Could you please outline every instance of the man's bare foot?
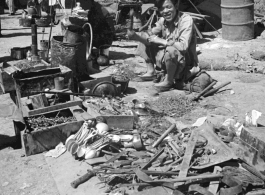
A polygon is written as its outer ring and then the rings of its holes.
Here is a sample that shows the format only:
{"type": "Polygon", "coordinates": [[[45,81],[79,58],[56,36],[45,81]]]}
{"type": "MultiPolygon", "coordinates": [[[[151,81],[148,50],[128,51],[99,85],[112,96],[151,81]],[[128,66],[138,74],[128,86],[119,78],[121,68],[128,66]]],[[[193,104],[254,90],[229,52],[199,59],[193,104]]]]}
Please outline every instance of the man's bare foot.
{"type": "Polygon", "coordinates": [[[146,72],[145,74],[141,75],[141,77],[149,77],[157,75],[156,74],[156,72],[154,71],[150,72],[146,72]]]}
{"type": "Polygon", "coordinates": [[[168,87],[173,85],[173,82],[164,81],[159,83],[158,83],[153,86],[157,87],[168,87]]]}

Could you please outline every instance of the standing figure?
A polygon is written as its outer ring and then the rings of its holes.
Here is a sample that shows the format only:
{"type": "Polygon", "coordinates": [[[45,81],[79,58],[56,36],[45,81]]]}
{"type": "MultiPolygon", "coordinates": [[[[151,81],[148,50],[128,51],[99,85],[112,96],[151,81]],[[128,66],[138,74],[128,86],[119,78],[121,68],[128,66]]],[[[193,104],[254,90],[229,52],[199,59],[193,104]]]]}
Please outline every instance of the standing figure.
{"type": "Polygon", "coordinates": [[[1,34],[1,16],[0,18],[0,37],[4,36],[1,34]]]}
{"type": "Polygon", "coordinates": [[[156,0],[155,4],[162,16],[153,28],[146,32],[139,34],[131,30],[128,30],[128,38],[139,41],[138,51],[140,56],[145,59],[147,67],[147,72],[142,76],[142,80],[154,80],[156,77],[156,71],[155,67],[157,67],[163,71],[165,75],[164,76],[160,83],[155,84],[155,88],[160,92],[167,91],[183,82],[187,81],[190,77],[199,72],[198,61],[196,50],[196,33],[192,17],[189,15],[179,11],[179,6],[180,0],[156,0]]]}
{"type": "Polygon", "coordinates": [[[16,10],[15,9],[15,4],[14,0],[6,0],[6,4],[8,5],[9,11],[9,15],[15,15],[16,10]]]}

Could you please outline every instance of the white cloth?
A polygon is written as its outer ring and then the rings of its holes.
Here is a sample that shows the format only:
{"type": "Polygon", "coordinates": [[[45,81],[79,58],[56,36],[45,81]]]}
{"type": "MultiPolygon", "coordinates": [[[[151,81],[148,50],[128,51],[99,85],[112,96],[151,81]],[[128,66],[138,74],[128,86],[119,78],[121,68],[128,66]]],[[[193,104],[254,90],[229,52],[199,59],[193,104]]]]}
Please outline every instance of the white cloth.
{"type": "Polygon", "coordinates": [[[60,143],[56,146],[56,148],[51,150],[46,153],[45,154],[46,157],[50,157],[57,158],[63,154],[66,150],[65,144],[64,146],[62,142],[60,143]]]}
{"type": "Polygon", "coordinates": [[[49,0],[49,6],[55,6],[53,5],[57,4],[57,0],[49,0]]]}
{"type": "Polygon", "coordinates": [[[64,10],[65,8],[65,0],[49,0],[49,6],[53,6],[57,4],[61,5],[64,10]]]}

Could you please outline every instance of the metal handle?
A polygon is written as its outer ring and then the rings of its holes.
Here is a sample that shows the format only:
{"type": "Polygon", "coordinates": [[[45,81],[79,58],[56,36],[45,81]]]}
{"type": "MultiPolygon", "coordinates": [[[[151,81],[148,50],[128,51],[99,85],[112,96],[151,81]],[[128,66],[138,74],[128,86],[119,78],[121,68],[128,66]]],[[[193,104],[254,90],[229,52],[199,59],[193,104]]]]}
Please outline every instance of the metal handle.
{"type": "Polygon", "coordinates": [[[71,185],[73,188],[77,188],[80,184],[84,183],[96,175],[93,171],[89,170],[87,171],[89,172],[79,178],[72,182],[71,185]]]}

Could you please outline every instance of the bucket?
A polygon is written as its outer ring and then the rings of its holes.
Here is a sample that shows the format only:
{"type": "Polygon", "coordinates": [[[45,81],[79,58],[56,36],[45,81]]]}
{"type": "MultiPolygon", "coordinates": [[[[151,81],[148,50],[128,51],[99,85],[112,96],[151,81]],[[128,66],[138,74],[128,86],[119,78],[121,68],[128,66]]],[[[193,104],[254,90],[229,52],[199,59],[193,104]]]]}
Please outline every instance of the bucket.
{"type": "Polygon", "coordinates": [[[55,89],[58,90],[63,90],[64,88],[64,77],[55,77],[54,79],[55,89]]]}
{"type": "Polygon", "coordinates": [[[84,42],[81,42],[77,44],[69,44],[63,43],[63,36],[53,36],[52,40],[51,41],[51,65],[54,66],[59,66],[59,64],[65,66],[69,68],[73,71],[73,75],[76,76],[77,71],[81,72],[85,72],[86,64],[86,57],[85,59],[86,53],[85,55],[86,49],[85,44],[82,43],[84,42]]]}
{"type": "Polygon", "coordinates": [[[47,52],[49,51],[45,50],[42,50],[38,51],[38,53],[39,57],[45,61],[49,60],[48,59],[48,53],[47,52]]]}
{"type": "Polygon", "coordinates": [[[254,38],[254,0],[223,0],[221,1],[222,23],[222,38],[227,40],[236,41],[242,41],[249,40],[254,38]]]}
{"type": "Polygon", "coordinates": [[[47,40],[40,40],[40,50],[48,50],[49,45],[49,41],[47,40]]]}
{"type": "Polygon", "coordinates": [[[78,43],[83,42],[83,38],[82,36],[84,32],[82,27],[69,26],[67,30],[66,29],[65,34],[63,39],[63,43],[72,44],[74,44],[78,43]]]}
{"type": "Polygon", "coordinates": [[[130,80],[129,79],[123,80],[119,80],[112,76],[112,83],[116,84],[120,84],[121,86],[121,92],[123,93],[127,90],[129,83],[130,80]]]}
{"type": "Polygon", "coordinates": [[[10,55],[13,59],[20,60],[24,58],[24,53],[23,48],[18,47],[14,47],[10,49],[10,55]]]}

